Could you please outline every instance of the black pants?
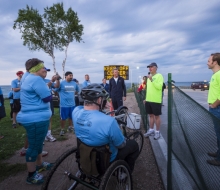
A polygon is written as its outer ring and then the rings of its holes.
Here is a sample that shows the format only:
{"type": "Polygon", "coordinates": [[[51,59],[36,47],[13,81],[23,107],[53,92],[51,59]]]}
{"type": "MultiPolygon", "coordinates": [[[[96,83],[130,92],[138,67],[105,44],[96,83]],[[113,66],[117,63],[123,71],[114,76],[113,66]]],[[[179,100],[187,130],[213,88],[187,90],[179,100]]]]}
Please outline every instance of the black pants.
{"type": "Polygon", "coordinates": [[[117,108],[123,105],[123,101],[121,96],[121,98],[118,98],[112,97],[112,103],[114,110],[117,110],[117,108]]]}
{"type": "Polygon", "coordinates": [[[11,110],[10,111],[10,117],[13,118],[13,103],[10,103],[11,110]]]}
{"type": "Polygon", "coordinates": [[[126,142],[126,146],[121,149],[118,150],[118,153],[115,160],[125,160],[128,164],[130,168],[131,172],[133,172],[134,168],[135,162],[139,154],[139,148],[137,142],[134,140],[129,140],[126,142]]]}

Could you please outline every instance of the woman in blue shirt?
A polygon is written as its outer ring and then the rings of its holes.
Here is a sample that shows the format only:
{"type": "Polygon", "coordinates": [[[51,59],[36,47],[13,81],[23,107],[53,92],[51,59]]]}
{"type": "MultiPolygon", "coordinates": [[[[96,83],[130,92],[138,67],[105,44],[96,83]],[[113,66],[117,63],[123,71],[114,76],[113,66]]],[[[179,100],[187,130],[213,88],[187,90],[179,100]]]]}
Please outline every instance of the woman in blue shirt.
{"type": "Polygon", "coordinates": [[[26,161],[29,174],[26,181],[29,184],[39,184],[43,183],[43,176],[39,172],[50,169],[52,165],[46,162],[42,162],[42,154],[41,156],[43,146],[43,142],[47,133],[49,122],[51,115],[50,103],[49,103],[52,98],[51,93],[49,89],[43,79],[46,75],[46,71],[42,60],[34,58],[29,61],[29,67],[28,69],[30,73],[25,79],[22,84],[20,93],[21,109],[17,116],[17,121],[23,125],[26,130],[27,135],[29,144],[28,148],[26,152],[26,161]]]}

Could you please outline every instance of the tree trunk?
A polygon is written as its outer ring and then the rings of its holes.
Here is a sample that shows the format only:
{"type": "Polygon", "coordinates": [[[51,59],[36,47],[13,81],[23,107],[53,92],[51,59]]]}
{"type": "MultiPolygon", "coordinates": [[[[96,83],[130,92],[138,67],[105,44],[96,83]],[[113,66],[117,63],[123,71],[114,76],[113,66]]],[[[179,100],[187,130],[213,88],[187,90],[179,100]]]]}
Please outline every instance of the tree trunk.
{"type": "Polygon", "coordinates": [[[56,73],[55,60],[55,56],[53,54],[51,56],[53,61],[53,65],[54,73],[55,75],[56,73]]]}
{"type": "Polygon", "coordinates": [[[66,46],[65,53],[65,57],[62,64],[63,72],[63,79],[65,79],[65,65],[67,57],[67,51],[69,46],[69,42],[66,46]]]}

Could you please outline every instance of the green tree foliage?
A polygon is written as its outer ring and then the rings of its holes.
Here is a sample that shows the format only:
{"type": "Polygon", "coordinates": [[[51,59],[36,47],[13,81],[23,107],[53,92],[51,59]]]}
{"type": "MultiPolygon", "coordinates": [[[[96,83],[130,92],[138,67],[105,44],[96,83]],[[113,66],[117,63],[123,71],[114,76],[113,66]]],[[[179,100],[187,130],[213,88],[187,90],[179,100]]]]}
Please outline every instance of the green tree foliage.
{"type": "Polygon", "coordinates": [[[65,12],[63,7],[63,3],[57,3],[50,7],[46,7],[44,10],[44,14],[40,15],[38,10],[32,8],[27,5],[25,9],[19,9],[18,14],[18,18],[14,22],[13,29],[19,29],[22,34],[21,38],[23,39],[23,45],[28,47],[30,51],[42,50],[50,56],[51,56],[53,60],[53,64],[54,72],[56,73],[55,61],[54,50],[57,49],[61,51],[65,51],[65,56],[62,65],[64,73],[65,71],[65,66],[69,44],[75,40],[75,41],[80,43],[82,40],[81,36],[83,35],[83,26],[80,21],[76,13],[70,8],[65,12]]]}

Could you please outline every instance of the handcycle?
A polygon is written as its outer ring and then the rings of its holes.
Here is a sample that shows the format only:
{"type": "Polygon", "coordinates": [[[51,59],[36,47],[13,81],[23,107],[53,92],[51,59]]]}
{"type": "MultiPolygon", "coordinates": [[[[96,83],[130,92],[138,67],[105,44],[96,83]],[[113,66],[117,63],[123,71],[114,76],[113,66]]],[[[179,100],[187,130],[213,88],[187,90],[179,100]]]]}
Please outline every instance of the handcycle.
{"type": "MultiPolygon", "coordinates": [[[[106,164],[106,159],[104,159],[108,153],[109,149],[106,145],[99,147],[90,147],[84,144],[83,146],[88,147],[93,151],[93,155],[96,155],[95,161],[90,158],[88,162],[92,162],[94,164],[89,164],[95,167],[96,172],[95,175],[90,173],[86,172],[87,169],[85,165],[80,162],[80,156],[82,156],[83,151],[79,148],[81,144],[78,138],[77,141],[77,147],[74,147],[68,150],[59,157],[54,164],[52,168],[47,174],[44,184],[42,186],[42,190],[51,190],[78,189],[82,190],[84,189],[105,190],[109,189],[112,190],[116,189],[121,190],[125,189],[128,190],[132,190],[132,178],[129,166],[124,160],[117,160],[106,164]],[[105,166],[103,168],[103,162],[105,166]]],[[[139,155],[143,147],[143,135],[140,130],[130,132],[126,130],[126,121],[129,116],[127,107],[124,106],[114,111],[115,118],[122,129],[125,138],[129,139],[133,139],[138,142],[139,150],[139,155]]],[[[109,114],[109,112],[105,114],[109,114]]]]}

